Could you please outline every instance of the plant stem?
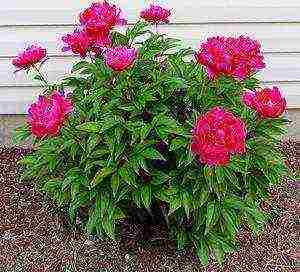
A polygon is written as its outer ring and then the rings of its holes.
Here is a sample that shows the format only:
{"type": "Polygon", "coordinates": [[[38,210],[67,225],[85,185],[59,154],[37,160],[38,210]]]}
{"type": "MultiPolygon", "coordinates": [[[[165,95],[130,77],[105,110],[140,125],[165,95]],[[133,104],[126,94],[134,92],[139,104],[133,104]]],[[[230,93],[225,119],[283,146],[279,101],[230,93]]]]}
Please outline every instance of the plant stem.
{"type": "Polygon", "coordinates": [[[33,67],[35,71],[39,74],[43,82],[44,82],[48,87],[49,83],[45,76],[44,75],[40,70],[40,69],[37,68],[36,65],[31,66],[33,67]]]}

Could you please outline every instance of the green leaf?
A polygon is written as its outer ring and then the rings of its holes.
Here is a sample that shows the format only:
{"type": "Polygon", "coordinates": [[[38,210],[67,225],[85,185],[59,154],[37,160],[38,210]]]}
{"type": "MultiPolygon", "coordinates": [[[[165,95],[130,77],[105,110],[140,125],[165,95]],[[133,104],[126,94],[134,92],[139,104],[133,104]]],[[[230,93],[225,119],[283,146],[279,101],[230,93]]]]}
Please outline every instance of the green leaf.
{"type": "Polygon", "coordinates": [[[33,155],[28,155],[22,158],[23,159],[18,160],[18,164],[23,165],[32,165],[32,166],[37,164],[40,160],[41,159],[37,156],[33,155]]]}
{"type": "Polygon", "coordinates": [[[102,220],[102,226],[106,234],[113,240],[115,239],[115,227],[113,219],[110,218],[106,216],[102,220]]]}
{"type": "Polygon", "coordinates": [[[215,174],[215,169],[212,167],[205,165],[203,169],[205,179],[207,180],[209,186],[211,191],[215,190],[215,183],[217,183],[216,177],[215,174]]]}
{"type": "MultiPolygon", "coordinates": [[[[64,77],[62,80],[62,84],[63,86],[76,88],[75,91],[75,95],[76,93],[76,89],[82,91],[81,88],[83,88],[88,84],[87,79],[83,77],[78,77],[70,76],[68,77],[64,77]]],[[[77,93],[76,97],[80,96],[81,98],[82,96],[81,92],[80,94],[77,93]]]]}
{"type": "Polygon", "coordinates": [[[119,208],[115,208],[114,210],[113,219],[115,220],[119,220],[125,218],[126,218],[126,216],[123,211],[119,208]]]}
{"type": "Polygon", "coordinates": [[[82,69],[86,69],[90,64],[89,62],[85,61],[81,61],[77,62],[77,63],[73,65],[71,72],[73,73],[78,71],[82,69]]]}
{"type": "Polygon", "coordinates": [[[245,157],[236,156],[232,156],[229,165],[226,167],[236,172],[243,173],[243,174],[247,173],[247,161],[245,157]]]}
{"type": "Polygon", "coordinates": [[[202,226],[205,222],[206,218],[206,206],[204,205],[203,204],[200,208],[196,209],[195,214],[194,212],[195,226],[197,231],[199,232],[200,228],[202,228],[202,226]]]}
{"type": "Polygon", "coordinates": [[[112,34],[112,42],[114,46],[124,45],[124,46],[128,44],[129,40],[127,36],[119,32],[115,31],[113,31],[112,34]]]}
{"type": "Polygon", "coordinates": [[[181,155],[178,162],[178,167],[181,168],[189,166],[193,161],[194,159],[192,152],[188,149],[185,149],[187,150],[181,152],[181,155]]]}
{"type": "Polygon", "coordinates": [[[112,174],[113,170],[111,167],[104,167],[104,168],[97,172],[91,183],[92,186],[95,186],[101,183],[104,179],[105,178],[112,174]]]}
{"type": "Polygon", "coordinates": [[[182,200],[179,194],[178,196],[176,196],[172,197],[169,201],[170,207],[168,215],[169,216],[177,210],[182,207],[182,200]]]}
{"type": "Polygon", "coordinates": [[[135,172],[130,169],[129,168],[128,164],[123,165],[118,171],[118,173],[122,179],[123,180],[128,183],[128,184],[132,186],[137,187],[136,181],[135,172]]]}
{"type": "Polygon", "coordinates": [[[184,231],[180,230],[178,230],[177,233],[176,240],[177,244],[177,248],[178,250],[182,250],[186,244],[187,242],[187,235],[184,231]]]}
{"type": "Polygon", "coordinates": [[[76,215],[76,211],[83,205],[88,202],[90,198],[89,197],[89,193],[85,192],[83,193],[77,194],[77,197],[71,201],[69,208],[69,215],[71,222],[75,222],[74,221],[76,215]]]}
{"type": "Polygon", "coordinates": [[[170,151],[173,151],[178,149],[182,147],[186,147],[187,143],[188,145],[187,139],[183,138],[176,138],[172,140],[171,143],[170,147],[170,151]]]}
{"type": "Polygon", "coordinates": [[[207,234],[212,225],[214,216],[215,208],[215,203],[213,202],[209,202],[207,206],[206,217],[206,225],[205,234],[207,234]]]}
{"type": "Polygon", "coordinates": [[[200,260],[201,261],[202,265],[207,266],[209,258],[209,249],[206,243],[202,238],[201,240],[199,240],[195,243],[196,251],[197,255],[200,260]]]}
{"type": "Polygon", "coordinates": [[[67,190],[69,186],[73,181],[74,179],[70,177],[66,177],[63,181],[62,186],[62,190],[65,191],[66,191],[66,188],[67,190]]]}
{"type": "Polygon", "coordinates": [[[141,128],[140,133],[141,141],[145,140],[149,134],[152,128],[152,125],[151,124],[147,124],[145,125],[141,128]]]}
{"type": "Polygon", "coordinates": [[[156,33],[149,36],[151,37],[146,40],[145,40],[139,50],[139,55],[141,59],[146,60],[152,60],[157,54],[165,52],[171,49],[171,48],[175,48],[179,46],[180,44],[179,45],[180,40],[176,39],[165,38],[165,35],[164,35],[156,33]]]}
{"type": "Polygon", "coordinates": [[[106,147],[102,146],[99,148],[98,148],[92,152],[89,156],[89,157],[94,159],[103,157],[105,155],[109,154],[109,150],[106,147]]]}
{"type": "Polygon", "coordinates": [[[194,195],[194,198],[193,203],[194,209],[198,209],[199,208],[206,203],[207,199],[208,201],[209,193],[207,189],[206,191],[205,187],[202,191],[198,192],[197,191],[194,195]]]}
{"type": "Polygon", "coordinates": [[[225,182],[225,171],[223,167],[216,167],[215,170],[216,177],[219,184],[221,184],[225,182]]]}
{"type": "Polygon", "coordinates": [[[14,132],[13,133],[12,138],[12,142],[15,144],[19,144],[24,141],[31,136],[31,133],[27,127],[28,126],[22,126],[17,128],[16,128],[14,132]]]}
{"type": "Polygon", "coordinates": [[[151,202],[151,187],[150,185],[146,185],[141,188],[141,199],[143,204],[145,208],[150,208],[151,202]]]}
{"type": "Polygon", "coordinates": [[[223,218],[224,216],[226,227],[227,229],[230,234],[230,237],[233,238],[234,238],[238,230],[237,216],[234,211],[233,211],[226,209],[226,210],[224,209],[222,213],[223,218]]]}
{"type": "Polygon", "coordinates": [[[212,251],[215,258],[220,266],[222,266],[224,261],[225,255],[225,253],[220,245],[220,243],[213,243],[212,246],[212,251]]]}
{"type": "Polygon", "coordinates": [[[94,64],[95,65],[91,66],[91,70],[92,70],[96,77],[100,82],[108,79],[112,76],[112,72],[111,71],[104,62],[101,58],[97,58],[94,60],[94,64]]]}
{"type": "Polygon", "coordinates": [[[128,28],[126,32],[126,36],[131,40],[132,40],[139,36],[139,35],[143,35],[145,32],[145,27],[149,26],[149,23],[148,23],[144,21],[137,21],[137,23],[131,27],[128,28]]]}
{"type": "Polygon", "coordinates": [[[62,184],[60,180],[49,180],[51,181],[47,181],[43,186],[43,190],[49,193],[52,193],[54,190],[59,189],[60,189],[61,185],[62,184]]]}
{"type": "Polygon", "coordinates": [[[115,173],[116,174],[112,175],[111,182],[111,188],[112,186],[114,196],[115,196],[119,188],[120,184],[120,179],[119,175],[115,173]]]}
{"type": "Polygon", "coordinates": [[[86,146],[87,144],[86,149],[88,152],[89,153],[93,151],[95,147],[99,144],[100,140],[100,136],[97,134],[91,134],[88,139],[86,144],[86,146]]]}
{"type": "Polygon", "coordinates": [[[238,209],[242,208],[244,204],[241,198],[237,196],[231,195],[232,196],[228,196],[223,199],[223,205],[229,208],[238,209]]]}
{"type": "Polygon", "coordinates": [[[95,133],[100,132],[102,127],[102,123],[100,122],[86,122],[86,123],[76,126],[77,129],[83,131],[87,132],[91,132],[95,133]]]}
{"type": "Polygon", "coordinates": [[[102,123],[102,127],[100,131],[99,132],[99,133],[103,133],[112,128],[116,126],[117,125],[124,123],[124,119],[118,116],[109,116],[105,118],[102,123]]]}
{"type": "Polygon", "coordinates": [[[166,86],[171,90],[176,89],[185,88],[187,87],[184,79],[183,78],[175,77],[171,77],[164,82],[165,86],[166,86]]]}
{"type": "Polygon", "coordinates": [[[152,147],[148,147],[150,148],[145,149],[142,153],[143,156],[148,159],[157,160],[165,160],[165,158],[161,155],[159,151],[158,151],[152,147]]]}
{"type": "Polygon", "coordinates": [[[245,79],[243,82],[243,83],[246,89],[254,90],[255,89],[258,87],[259,87],[259,85],[260,81],[254,77],[252,77],[245,79]]]}
{"type": "Polygon", "coordinates": [[[238,189],[241,190],[241,187],[239,183],[239,180],[234,172],[230,169],[225,167],[225,168],[222,169],[224,170],[223,173],[225,177],[226,177],[228,181],[238,189]]]}
{"type": "Polygon", "coordinates": [[[190,208],[192,200],[192,198],[189,193],[190,192],[183,192],[185,191],[181,192],[180,196],[181,198],[183,208],[184,207],[187,217],[191,216],[190,215],[190,208]]]}
{"type": "Polygon", "coordinates": [[[152,122],[153,126],[159,135],[161,135],[161,138],[164,139],[165,137],[165,135],[172,133],[183,136],[188,136],[183,132],[182,127],[176,120],[163,114],[155,117],[152,122]]]}

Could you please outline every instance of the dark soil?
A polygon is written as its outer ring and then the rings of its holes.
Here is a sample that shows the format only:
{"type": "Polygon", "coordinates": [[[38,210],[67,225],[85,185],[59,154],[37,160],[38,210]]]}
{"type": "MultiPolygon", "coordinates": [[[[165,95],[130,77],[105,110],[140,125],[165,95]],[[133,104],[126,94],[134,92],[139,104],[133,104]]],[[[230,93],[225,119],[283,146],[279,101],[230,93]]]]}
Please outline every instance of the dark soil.
{"type": "MultiPolygon", "coordinates": [[[[194,271],[209,272],[264,272],[295,271],[299,270],[300,249],[299,236],[300,232],[299,215],[299,183],[284,179],[281,186],[271,190],[272,199],[269,203],[265,203],[261,207],[274,215],[272,220],[268,223],[264,232],[257,237],[253,237],[247,230],[242,230],[237,237],[241,245],[240,249],[227,257],[224,268],[220,269],[214,262],[205,269],[197,264],[197,260],[191,249],[184,252],[176,252],[174,244],[166,240],[166,231],[160,226],[152,226],[147,229],[142,225],[125,222],[121,225],[121,242],[104,241],[92,236],[87,237],[68,226],[66,216],[62,213],[58,213],[55,207],[40,194],[34,190],[31,184],[20,183],[16,181],[19,170],[15,162],[29,150],[15,149],[0,149],[0,272],[61,272],[108,272],[117,271],[124,272],[128,271],[145,272],[190,272],[194,271]],[[145,237],[145,233],[152,233],[147,242],[137,242],[145,237]]],[[[300,171],[300,145],[291,139],[283,142],[282,148],[288,155],[288,165],[295,171],[300,171]]]]}

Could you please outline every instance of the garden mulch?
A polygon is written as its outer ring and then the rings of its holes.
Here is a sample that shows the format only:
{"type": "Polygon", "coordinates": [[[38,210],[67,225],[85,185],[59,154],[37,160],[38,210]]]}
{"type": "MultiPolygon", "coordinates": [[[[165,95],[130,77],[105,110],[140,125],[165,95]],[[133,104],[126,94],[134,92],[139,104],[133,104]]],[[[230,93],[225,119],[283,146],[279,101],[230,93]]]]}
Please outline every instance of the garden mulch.
{"type": "MultiPolygon", "coordinates": [[[[227,256],[224,267],[220,268],[213,262],[206,269],[198,265],[195,255],[189,249],[184,252],[177,252],[173,244],[165,239],[165,231],[158,226],[153,226],[151,242],[137,242],[138,238],[143,237],[143,226],[123,223],[121,241],[105,241],[93,236],[89,237],[68,226],[66,216],[57,210],[53,204],[33,188],[32,184],[22,183],[17,182],[17,177],[20,170],[15,162],[29,150],[13,148],[1,148],[0,153],[0,272],[78,272],[110,272],[114,271],[129,272],[133,271],[140,272],[190,272],[194,271],[205,272],[278,272],[299,271],[300,247],[299,236],[300,232],[299,215],[300,202],[299,193],[299,184],[285,178],[280,186],[275,189],[271,189],[272,199],[269,203],[265,203],[262,208],[276,215],[267,225],[265,231],[255,238],[247,229],[242,229],[237,237],[241,245],[239,250],[227,256]]],[[[300,171],[300,144],[293,139],[287,139],[282,144],[282,148],[288,156],[288,163],[293,171],[300,171]]]]}

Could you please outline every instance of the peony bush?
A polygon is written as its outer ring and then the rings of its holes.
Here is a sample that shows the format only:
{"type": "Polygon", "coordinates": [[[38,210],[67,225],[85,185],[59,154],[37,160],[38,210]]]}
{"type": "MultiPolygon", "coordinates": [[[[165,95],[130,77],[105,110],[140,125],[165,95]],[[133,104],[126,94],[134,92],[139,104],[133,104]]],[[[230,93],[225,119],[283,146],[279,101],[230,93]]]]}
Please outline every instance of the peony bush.
{"type": "Polygon", "coordinates": [[[16,131],[16,140],[33,139],[33,151],[19,162],[25,167],[22,178],[34,180],[38,188],[52,197],[60,207],[67,207],[71,222],[76,224],[78,216],[82,213],[80,226],[89,233],[95,233],[103,237],[117,238],[116,224],[123,218],[134,217],[142,221],[146,213],[152,221],[167,226],[171,239],[176,241],[179,249],[190,246],[194,247],[202,263],[207,264],[210,257],[222,262],[226,253],[233,251],[238,246],[235,237],[241,225],[247,224],[255,233],[260,231],[268,217],[260,208],[260,204],[268,199],[268,187],[278,183],[287,170],[283,156],[277,147],[281,136],[286,130],[285,125],[288,121],[282,115],[286,107],[286,101],[277,87],[261,88],[256,75],[265,65],[260,43],[248,37],[213,37],[202,43],[199,49],[186,48],[182,42],[157,31],[157,24],[170,22],[171,10],[152,4],[140,13],[140,19],[132,26],[125,27],[126,22],[120,8],[106,1],[93,4],[79,15],[79,23],[74,32],[62,36],[63,49],[81,58],[73,66],[72,73],[58,82],[49,83],[38,67],[46,60],[46,49],[36,44],[29,47],[11,62],[17,69],[34,70],[43,87],[42,94],[28,109],[27,123],[16,131]]]}

